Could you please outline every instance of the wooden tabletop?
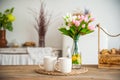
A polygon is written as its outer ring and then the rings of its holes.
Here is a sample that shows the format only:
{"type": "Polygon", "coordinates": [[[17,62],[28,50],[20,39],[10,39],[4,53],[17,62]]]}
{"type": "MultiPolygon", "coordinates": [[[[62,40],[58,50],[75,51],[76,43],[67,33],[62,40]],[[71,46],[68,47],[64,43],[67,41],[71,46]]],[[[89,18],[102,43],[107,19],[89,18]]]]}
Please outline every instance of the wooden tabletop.
{"type": "Polygon", "coordinates": [[[119,69],[114,70],[116,69],[98,69],[97,65],[86,66],[84,66],[88,68],[88,72],[77,75],[71,76],[57,76],[49,75],[39,74],[34,71],[37,69],[39,69],[39,67],[35,65],[19,66],[15,65],[17,66],[13,65],[15,66],[0,66],[0,80],[120,80],[120,69],[118,70],[119,69]]]}

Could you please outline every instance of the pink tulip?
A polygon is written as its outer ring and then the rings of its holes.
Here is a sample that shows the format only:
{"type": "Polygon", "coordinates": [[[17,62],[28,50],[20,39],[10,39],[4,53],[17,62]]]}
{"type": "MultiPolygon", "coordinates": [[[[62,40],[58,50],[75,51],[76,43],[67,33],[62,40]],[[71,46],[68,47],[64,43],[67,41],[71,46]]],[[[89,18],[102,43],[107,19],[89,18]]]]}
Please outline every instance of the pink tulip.
{"type": "Polygon", "coordinates": [[[76,20],[74,24],[76,24],[74,25],[78,27],[80,25],[80,21],[78,21],[76,20]]]}
{"type": "Polygon", "coordinates": [[[83,20],[84,20],[84,16],[82,14],[80,19],[83,20]]]}
{"type": "Polygon", "coordinates": [[[80,25],[80,21],[75,20],[77,21],[75,21],[75,26],[79,27],[78,26],[80,25]]]}
{"type": "Polygon", "coordinates": [[[90,26],[89,24],[88,29],[92,31],[95,30],[95,27],[91,25],[90,26]]]}
{"type": "Polygon", "coordinates": [[[82,28],[85,28],[85,24],[84,25],[83,23],[82,28]]]}
{"type": "Polygon", "coordinates": [[[88,15],[85,15],[84,17],[84,21],[87,22],[88,20],[88,15]]]}
{"type": "Polygon", "coordinates": [[[84,20],[81,19],[78,21],[82,22],[84,20]]]}
{"type": "Polygon", "coordinates": [[[74,26],[78,26],[77,27],[80,25],[80,21],[76,20],[72,20],[72,23],[76,25],[74,26]]]}
{"type": "Polygon", "coordinates": [[[90,18],[90,22],[94,21],[96,19],[94,18],[90,18]]]}
{"type": "Polygon", "coordinates": [[[72,23],[75,24],[75,20],[72,20],[72,23]]]}

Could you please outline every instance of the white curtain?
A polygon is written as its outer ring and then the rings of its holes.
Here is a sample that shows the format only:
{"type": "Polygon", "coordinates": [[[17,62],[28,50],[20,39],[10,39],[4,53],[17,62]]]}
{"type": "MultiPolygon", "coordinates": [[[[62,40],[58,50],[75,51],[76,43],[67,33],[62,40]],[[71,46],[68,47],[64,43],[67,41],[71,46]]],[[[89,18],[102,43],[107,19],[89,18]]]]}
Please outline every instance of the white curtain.
{"type": "Polygon", "coordinates": [[[37,63],[35,62],[30,58],[28,54],[2,54],[0,55],[1,59],[0,57],[1,65],[32,65],[37,63]]]}

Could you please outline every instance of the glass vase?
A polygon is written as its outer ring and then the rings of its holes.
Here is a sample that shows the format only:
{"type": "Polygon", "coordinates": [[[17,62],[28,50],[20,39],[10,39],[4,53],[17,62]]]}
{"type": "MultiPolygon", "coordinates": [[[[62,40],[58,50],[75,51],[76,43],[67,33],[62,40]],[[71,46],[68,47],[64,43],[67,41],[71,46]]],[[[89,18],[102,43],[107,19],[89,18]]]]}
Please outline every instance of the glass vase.
{"type": "Polygon", "coordinates": [[[82,60],[81,62],[82,58],[81,60],[81,54],[79,48],[78,41],[79,39],[75,40],[73,40],[72,53],[72,68],[81,68],[82,60]]]}

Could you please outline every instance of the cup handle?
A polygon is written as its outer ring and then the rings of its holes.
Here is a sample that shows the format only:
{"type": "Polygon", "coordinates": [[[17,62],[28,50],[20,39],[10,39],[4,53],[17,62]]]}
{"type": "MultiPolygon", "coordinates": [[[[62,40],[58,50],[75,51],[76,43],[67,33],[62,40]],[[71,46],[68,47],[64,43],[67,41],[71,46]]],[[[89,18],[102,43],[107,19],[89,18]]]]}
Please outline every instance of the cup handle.
{"type": "Polygon", "coordinates": [[[44,67],[40,64],[38,65],[40,69],[44,69],[44,67]]]}
{"type": "Polygon", "coordinates": [[[60,71],[59,66],[59,61],[56,61],[54,65],[54,69],[57,71],[60,71]]]}

